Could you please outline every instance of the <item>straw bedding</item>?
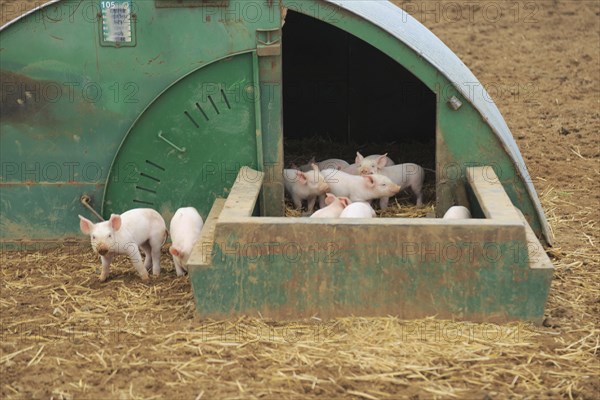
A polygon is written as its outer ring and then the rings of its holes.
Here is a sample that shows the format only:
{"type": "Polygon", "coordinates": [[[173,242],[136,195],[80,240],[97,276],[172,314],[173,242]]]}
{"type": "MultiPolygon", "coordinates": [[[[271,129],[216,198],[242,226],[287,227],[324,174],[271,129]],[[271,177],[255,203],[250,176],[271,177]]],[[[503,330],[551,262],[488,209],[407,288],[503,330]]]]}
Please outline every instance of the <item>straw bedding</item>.
{"type": "Polygon", "coordinates": [[[221,321],[203,320],[196,314],[187,278],[176,278],[166,252],[163,252],[164,274],[149,284],[142,283],[126,260],[117,262],[107,283],[97,283],[97,260],[89,250],[75,251],[58,249],[29,253],[4,253],[1,272],[2,288],[0,307],[2,314],[0,367],[2,374],[2,398],[179,398],[300,398],[317,395],[327,398],[502,398],[511,396],[593,398],[598,388],[599,369],[598,288],[594,287],[590,271],[578,259],[582,254],[564,254],[555,263],[558,269],[547,311],[551,326],[534,326],[528,323],[484,324],[430,319],[403,321],[393,318],[343,318],[330,321],[311,320],[279,323],[262,319],[258,316],[221,321]]]}
{"type": "MultiPolygon", "coordinates": [[[[590,50],[588,35],[598,33],[598,2],[534,2],[537,24],[503,19],[494,24],[476,17],[473,21],[432,20],[432,13],[419,16],[456,52],[483,82],[535,83],[536,97],[494,96],[515,135],[526,160],[558,244],[548,251],[556,268],[543,326],[520,323],[497,325],[427,319],[404,322],[395,318],[343,318],[330,321],[313,320],[278,323],[257,316],[220,321],[206,320],[197,315],[187,277],[176,278],[167,251],[163,251],[163,275],[144,285],[126,259],[117,259],[106,284],[97,282],[99,262],[87,244],[37,252],[2,252],[0,262],[0,398],[105,399],[322,398],[384,399],[465,398],[486,399],[509,398],[597,398],[600,391],[600,279],[598,162],[598,112],[597,49],[590,50]]],[[[434,193],[429,175],[425,208],[415,211],[407,195],[389,212],[418,217],[432,211],[434,193]]],[[[294,153],[286,146],[287,161],[303,162],[314,155],[312,150],[294,153]]],[[[431,169],[430,159],[396,161],[419,162],[431,169]]],[[[364,149],[366,154],[387,149],[364,149]]],[[[351,159],[351,153],[338,155],[351,159]]],[[[494,3],[509,8],[512,4],[494,3]]]]}
{"type": "MultiPolygon", "coordinates": [[[[598,352],[600,348],[598,266],[599,257],[593,208],[579,207],[578,213],[562,217],[559,210],[571,200],[562,192],[550,187],[540,194],[553,230],[558,231],[575,222],[582,226],[591,246],[571,249],[556,247],[549,250],[557,269],[551,290],[543,327],[521,322],[498,325],[431,319],[403,321],[396,318],[341,318],[329,321],[314,319],[282,323],[263,319],[260,315],[221,321],[203,319],[197,314],[187,278],[176,278],[166,248],[162,256],[163,275],[144,285],[126,259],[118,258],[106,283],[97,282],[99,262],[86,243],[39,252],[6,252],[2,254],[0,310],[2,315],[0,366],[3,398],[52,398],[57,399],[140,398],[303,398],[307,397],[371,399],[402,398],[505,398],[510,396],[537,398],[594,398],[600,387],[598,352]]],[[[434,185],[428,182],[425,208],[414,207],[411,196],[398,196],[384,216],[423,217],[434,210],[434,185]]]]}

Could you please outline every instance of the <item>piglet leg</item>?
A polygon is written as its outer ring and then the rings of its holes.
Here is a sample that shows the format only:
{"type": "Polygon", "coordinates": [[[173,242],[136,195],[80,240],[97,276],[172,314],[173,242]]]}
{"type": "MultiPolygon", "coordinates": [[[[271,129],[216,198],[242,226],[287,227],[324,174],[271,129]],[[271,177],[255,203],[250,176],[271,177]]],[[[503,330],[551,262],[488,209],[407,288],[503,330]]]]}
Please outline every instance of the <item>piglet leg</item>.
{"type": "Polygon", "coordinates": [[[387,208],[389,200],[389,197],[382,197],[379,202],[380,208],[381,210],[385,210],[387,208]]]}
{"type": "Polygon", "coordinates": [[[133,246],[127,253],[130,260],[138,272],[140,276],[143,281],[148,281],[149,279],[148,273],[146,270],[142,261],[141,255],[137,246],[133,246]]]}
{"type": "Polygon", "coordinates": [[[102,283],[103,282],[108,278],[109,274],[109,267],[112,260],[112,255],[106,255],[102,256],[101,254],[102,269],[101,274],[99,279],[102,283]]]}

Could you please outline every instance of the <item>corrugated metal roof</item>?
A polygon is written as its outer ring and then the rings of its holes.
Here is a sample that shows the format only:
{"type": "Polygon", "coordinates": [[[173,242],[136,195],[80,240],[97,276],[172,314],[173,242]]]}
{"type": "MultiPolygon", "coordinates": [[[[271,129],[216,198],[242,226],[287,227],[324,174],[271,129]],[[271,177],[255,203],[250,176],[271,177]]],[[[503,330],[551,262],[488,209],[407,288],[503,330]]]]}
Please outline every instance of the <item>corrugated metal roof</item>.
{"type": "Polygon", "coordinates": [[[545,238],[550,245],[554,240],[540,202],[518,147],[506,123],[494,102],[479,81],[469,69],[442,41],[423,25],[402,9],[386,0],[372,0],[368,1],[352,0],[324,0],[356,15],[376,25],[401,41],[440,71],[473,106],[488,124],[499,139],[506,151],[512,159],[535,206],[545,238]],[[476,87],[482,90],[472,90],[476,87]]]}

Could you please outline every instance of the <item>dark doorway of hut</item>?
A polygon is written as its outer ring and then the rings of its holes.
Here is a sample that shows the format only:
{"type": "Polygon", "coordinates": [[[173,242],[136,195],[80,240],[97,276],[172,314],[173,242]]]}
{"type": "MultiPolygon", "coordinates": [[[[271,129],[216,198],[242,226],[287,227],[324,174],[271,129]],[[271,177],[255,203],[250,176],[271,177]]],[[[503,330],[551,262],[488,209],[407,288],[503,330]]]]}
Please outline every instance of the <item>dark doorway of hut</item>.
{"type": "MultiPolygon", "coordinates": [[[[363,156],[387,153],[395,163],[416,163],[430,170],[435,170],[436,96],[422,82],[400,64],[368,43],[330,24],[300,13],[288,11],[283,28],[283,97],[284,151],[285,168],[306,163],[313,157],[318,161],[330,158],[340,158],[352,163],[358,150],[363,156]]],[[[435,174],[428,170],[425,181],[425,208],[430,210],[435,203],[435,174]]],[[[414,197],[408,191],[398,195],[390,204],[401,208],[414,206],[414,197]]],[[[393,215],[403,216],[396,210],[392,210],[393,215]]]]}

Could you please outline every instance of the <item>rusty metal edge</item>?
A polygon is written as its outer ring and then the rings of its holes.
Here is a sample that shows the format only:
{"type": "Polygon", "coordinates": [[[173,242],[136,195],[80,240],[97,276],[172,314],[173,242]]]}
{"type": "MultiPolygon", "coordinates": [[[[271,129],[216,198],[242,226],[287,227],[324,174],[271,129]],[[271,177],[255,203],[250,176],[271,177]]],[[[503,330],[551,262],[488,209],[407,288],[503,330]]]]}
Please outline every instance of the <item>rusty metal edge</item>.
{"type": "Polygon", "coordinates": [[[32,14],[42,9],[50,6],[63,0],[52,0],[44,4],[40,5],[12,20],[8,22],[1,26],[0,27],[0,32],[1,32],[6,28],[14,24],[32,14]]]}

